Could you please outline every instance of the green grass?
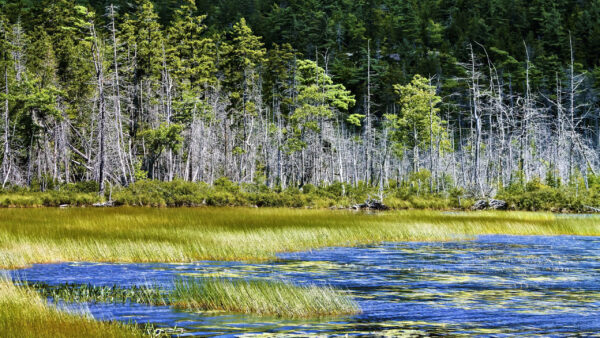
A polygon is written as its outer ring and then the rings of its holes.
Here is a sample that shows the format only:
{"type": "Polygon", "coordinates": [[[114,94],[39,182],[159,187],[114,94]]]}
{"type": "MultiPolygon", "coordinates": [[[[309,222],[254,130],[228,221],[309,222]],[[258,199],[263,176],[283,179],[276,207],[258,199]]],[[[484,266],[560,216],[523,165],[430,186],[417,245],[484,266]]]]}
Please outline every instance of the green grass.
{"type": "Polygon", "coordinates": [[[10,281],[0,278],[0,336],[5,337],[93,337],[142,337],[142,331],[134,327],[121,324],[96,321],[90,316],[62,311],[50,305],[35,292],[29,289],[16,286],[10,281]]]}
{"type": "Polygon", "coordinates": [[[187,278],[175,281],[175,289],[170,296],[172,305],[178,308],[190,310],[217,310],[229,312],[288,318],[309,318],[358,314],[360,310],[357,304],[346,294],[329,287],[307,286],[299,286],[279,281],[239,280],[232,280],[220,278],[204,279],[195,279],[187,278]]]}
{"type": "Polygon", "coordinates": [[[42,297],[69,303],[133,303],[172,306],[180,309],[196,311],[218,311],[276,317],[292,319],[297,318],[314,318],[356,314],[360,312],[358,305],[345,293],[329,287],[321,287],[313,285],[299,286],[281,281],[247,280],[234,280],[222,278],[182,278],[175,280],[173,291],[156,287],[136,286],[128,288],[72,284],[52,285],[41,283],[27,285],[28,289],[36,290],[42,297]]]}
{"type": "Polygon", "coordinates": [[[558,218],[551,213],[494,212],[449,214],[429,211],[403,211],[380,214],[369,214],[323,210],[221,208],[150,209],[140,208],[85,209],[5,209],[0,212],[0,267],[7,268],[25,267],[33,263],[51,263],[69,261],[112,262],[189,262],[201,260],[260,261],[275,259],[278,252],[300,251],[333,246],[352,246],[390,241],[443,241],[483,234],[537,235],[600,235],[600,218],[558,218]]]}
{"type": "Polygon", "coordinates": [[[25,287],[36,291],[44,298],[50,298],[56,301],[61,301],[69,303],[132,303],[158,305],[168,305],[166,296],[167,292],[156,286],[136,286],[125,288],[116,285],[112,286],[96,286],[89,284],[80,285],[78,284],[71,284],[49,285],[45,283],[35,283],[31,284],[26,284],[25,287]]]}
{"type": "MultiPolygon", "coordinates": [[[[202,260],[236,260],[257,261],[275,259],[278,252],[307,250],[332,246],[352,246],[390,241],[440,241],[471,238],[477,235],[492,234],[527,235],[600,235],[600,218],[560,218],[548,213],[494,212],[451,214],[427,211],[409,211],[369,214],[321,210],[218,208],[168,209],[118,208],[114,209],[5,209],[0,212],[0,268],[18,268],[34,263],[48,263],[69,261],[116,262],[186,262],[202,260]]],[[[334,290],[274,283],[211,280],[203,282],[181,282],[170,300],[173,305],[196,309],[207,309],[283,316],[282,304],[288,308],[292,317],[302,317],[309,313],[323,315],[355,311],[351,301],[334,290]]],[[[34,291],[0,280],[0,332],[7,337],[48,336],[134,336],[140,333],[128,327],[96,322],[88,317],[61,312],[50,306],[34,291]]]]}

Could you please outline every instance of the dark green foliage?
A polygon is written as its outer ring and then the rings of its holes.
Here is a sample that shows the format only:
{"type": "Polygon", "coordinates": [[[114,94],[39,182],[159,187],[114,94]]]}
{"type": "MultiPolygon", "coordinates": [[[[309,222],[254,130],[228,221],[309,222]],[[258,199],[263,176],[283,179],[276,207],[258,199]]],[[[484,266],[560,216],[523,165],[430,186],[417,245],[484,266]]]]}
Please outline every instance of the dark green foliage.
{"type": "MultiPolygon", "coordinates": [[[[175,180],[171,182],[164,182],[153,180],[141,180],[124,188],[116,188],[111,192],[112,202],[118,206],[191,207],[203,206],[280,207],[303,208],[347,208],[371,198],[376,198],[380,195],[376,188],[362,182],[355,187],[349,184],[336,183],[322,186],[304,185],[301,189],[293,187],[283,190],[271,189],[262,184],[237,184],[226,178],[220,178],[213,185],[175,180]]],[[[496,198],[506,200],[513,210],[568,212],[590,212],[589,207],[600,208],[600,178],[592,176],[588,178],[589,189],[585,189],[584,183],[580,182],[581,186],[563,186],[553,187],[536,178],[525,185],[515,183],[500,191],[496,198]]],[[[53,190],[43,192],[17,187],[7,187],[0,195],[0,207],[57,207],[61,205],[76,206],[87,206],[107,200],[110,193],[103,197],[97,196],[97,182],[81,182],[73,184],[59,185],[53,190]]],[[[384,192],[384,202],[394,209],[431,209],[436,210],[469,209],[475,200],[459,188],[452,188],[449,193],[430,193],[422,178],[415,176],[414,181],[391,182],[384,192]]]]}
{"type": "MultiPolygon", "coordinates": [[[[386,90],[378,93],[382,100],[393,91],[383,80],[388,74],[400,74],[403,78],[393,83],[405,83],[415,74],[432,75],[442,73],[446,78],[461,73],[454,61],[466,59],[466,45],[475,41],[489,48],[497,49],[518,60],[524,60],[523,42],[532,47],[533,63],[548,64],[539,71],[537,83],[542,83],[542,76],[554,79],[554,69],[548,65],[565,63],[569,60],[569,32],[573,36],[577,61],[589,69],[596,65],[599,48],[600,6],[596,1],[555,0],[551,1],[480,1],[474,0],[452,1],[406,1],[376,0],[354,1],[295,0],[282,2],[271,0],[225,0],[221,1],[197,0],[194,5],[189,1],[157,0],[153,1],[103,0],[80,0],[72,2],[88,6],[101,15],[111,3],[129,16],[122,17],[129,26],[150,35],[137,37],[140,48],[138,72],[150,72],[160,64],[151,61],[160,51],[160,37],[155,28],[159,24],[167,27],[181,18],[180,7],[182,3],[189,7],[192,15],[206,15],[205,22],[209,31],[219,33],[231,28],[245,18],[244,23],[268,45],[288,43],[305,56],[314,59],[315,53],[329,50],[333,57],[332,69],[345,86],[355,92],[362,90],[365,78],[356,83],[357,75],[361,76],[366,43],[370,39],[377,51],[375,59],[384,66],[381,81],[386,90]],[[144,14],[150,3],[158,16],[144,14]],[[144,22],[136,18],[152,18],[144,22]],[[136,8],[143,8],[142,12],[135,12],[136,8]]],[[[61,39],[61,28],[73,21],[74,7],[70,1],[31,1],[21,0],[3,4],[4,10],[13,23],[20,16],[27,28],[38,26],[41,21],[57,43],[59,64],[65,65],[77,44],[75,39],[61,39]],[[42,21],[49,15],[54,19],[51,23],[42,21]]],[[[68,72],[83,71],[80,67],[60,70],[65,78],[71,77],[68,72]]],[[[506,73],[513,71],[507,68],[506,73]]]]}
{"type": "Polygon", "coordinates": [[[581,182],[579,184],[560,186],[554,180],[544,183],[539,179],[535,179],[529,182],[524,186],[519,183],[514,183],[499,192],[498,198],[506,200],[513,209],[533,211],[545,210],[559,212],[588,212],[592,211],[589,207],[596,208],[600,207],[600,200],[599,195],[600,187],[595,176],[589,178],[590,189],[586,189],[581,182]]]}
{"type": "MultiPolygon", "coordinates": [[[[275,170],[262,156],[283,156],[279,153],[250,156],[255,145],[247,145],[247,134],[258,116],[270,123],[264,137],[277,143],[277,151],[298,155],[311,146],[309,140],[321,135],[321,121],[341,117],[341,133],[362,137],[368,77],[375,131],[383,130],[382,117],[388,116],[394,130],[389,134],[398,158],[411,151],[415,169],[398,182],[388,182],[384,196],[394,200],[398,207],[445,208],[469,205],[467,198],[438,172],[420,170],[419,154],[434,150],[432,139],[439,139],[438,151],[463,150],[464,143],[455,133],[470,128],[467,113],[471,109],[465,83],[456,80],[466,74],[457,62],[469,59],[467,46],[472,45],[480,63],[492,62],[503,86],[511,88],[502,104],[513,106],[512,95],[524,92],[526,51],[529,55],[531,91],[538,94],[539,108],[553,118],[556,83],[566,88],[572,41],[575,73],[587,74],[573,105],[589,104],[589,114],[579,107],[577,125],[590,140],[590,151],[598,151],[597,91],[600,75],[600,4],[596,1],[554,0],[549,1],[349,0],[179,0],[21,0],[0,2],[0,101],[6,102],[7,123],[1,121],[2,133],[10,135],[11,164],[22,169],[19,178],[33,198],[5,197],[3,205],[35,205],[88,204],[112,198],[117,204],[169,206],[215,205],[300,206],[346,206],[380,194],[371,178],[356,178],[353,185],[339,183],[306,185],[305,176],[293,182],[273,178],[275,170]],[[138,182],[94,198],[92,184],[70,185],[64,182],[91,180],[98,170],[96,152],[98,96],[89,23],[94,23],[104,52],[105,86],[115,81],[112,68],[119,68],[120,109],[116,109],[113,97],[108,98],[111,117],[119,111],[131,145],[119,136],[120,148],[129,150],[130,159],[120,157],[122,172],[106,179],[115,184],[138,182]],[[193,157],[190,142],[200,140],[204,128],[228,128],[235,132],[223,135],[223,168],[210,177],[224,175],[245,185],[219,179],[213,186],[176,181],[160,183],[143,179],[194,180],[192,166],[173,175],[175,164],[193,157]],[[116,40],[113,58],[107,8],[111,4],[116,5],[116,40]],[[53,166],[34,163],[52,152],[53,166]],[[301,185],[281,190],[277,184],[301,185]],[[256,172],[245,169],[258,162],[256,172]],[[222,111],[224,121],[215,116],[222,111]],[[367,58],[371,74],[367,76],[367,58]]],[[[585,179],[562,180],[549,168],[545,182],[520,180],[500,189],[499,197],[509,200],[515,208],[532,210],[547,209],[584,210],[586,205],[597,206],[598,185],[592,169],[585,179]]],[[[317,151],[334,153],[340,145],[319,143],[317,151]]],[[[491,116],[486,128],[498,123],[491,116]]],[[[117,96],[113,88],[106,96],[117,96]]]]}

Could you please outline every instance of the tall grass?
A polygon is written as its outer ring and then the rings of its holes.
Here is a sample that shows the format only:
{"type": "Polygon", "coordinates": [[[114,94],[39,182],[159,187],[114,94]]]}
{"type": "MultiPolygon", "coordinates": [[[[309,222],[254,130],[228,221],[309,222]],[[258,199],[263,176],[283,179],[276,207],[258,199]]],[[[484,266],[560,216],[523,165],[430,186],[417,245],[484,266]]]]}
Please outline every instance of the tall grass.
{"type": "Polygon", "coordinates": [[[358,314],[360,310],[357,304],[347,295],[330,287],[304,286],[299,286],[279,281],[246,280],[212,279],[195,279],[187,278],[175,281],[175,289],[170,296],[172,305],[179,308],[191,310],[218,310],[230,312],[289,318],[308,318],[358,314]]]}
{"type": "Polygon", "coordinates": [[[7,268],[23,267],[33,263],[47,263],[69,261],[119,262],[188,262],[202,260],[227,260],[260,261],[274,259],[279,252],[307,250],[332,246],[352,246],[390,241],[440,241],[471,237],[482,234],[541,235],[600,235],[600,218],[558,218],[550,213],[495,212],[451,214],[428,211],[404,211],[373,215],[343,211],[282,209],[208,208],[158,209],[130,208],[108,209],[5,209],[0,211],[0,267],[7,268]]]}
{"type": "Polygon", "coordinates": [[[360,312],[358,305],[345,293],[332,288],[312,285],[306,286],[299,286],[281,281],[233,280],[220,278],[197,279],[193,278],[176,279],[172,290],[144,286],[127,288],[118,287],[66,284],[53,286],[41,283],[28,285],[29,288],[37,291],[44,297],[68,303],[134,303],[154,305],[166,305],[187,310],[218,311],[288,318],[313,318],[356,314],[360,312]]]}
{"type": "Polygon", "coordinates": [[[141,337],[143,332],[134,327],[116,323],[98,322],[89,316],[61,311],[50,305],[35,292],[26,288],[16,286],[10,281],[0,277],[0,336],[5,337],[112,337],[141,337]]]}
{"type": "Polygon", "coordinates": [[[125,288],[116,285],[112,286],[96,286],[89,284],[80,285],[78,284],[71,284],[51,285],[44,283],[25,284],[27,288],[37,291],[42,297],[69,303],[132,303],[158,305],[167,305],[166,295],[166,291],[156,286],[136,286],[125,288]]]}

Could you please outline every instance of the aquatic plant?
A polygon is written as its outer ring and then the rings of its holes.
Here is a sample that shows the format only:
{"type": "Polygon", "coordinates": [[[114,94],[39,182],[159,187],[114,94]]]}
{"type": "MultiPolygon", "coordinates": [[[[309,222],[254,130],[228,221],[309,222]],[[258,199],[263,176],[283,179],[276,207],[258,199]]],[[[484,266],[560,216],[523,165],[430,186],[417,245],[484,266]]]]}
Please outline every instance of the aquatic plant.
{"type": "Polygon", "coordinates": [[[134,303],[160,305],[167,305],[167,301],[165,298],[166,291],[156,286],[133,286],[128,288],[124,288],[116,285],[110,286],[96,286],[89,284],[80,285],[78,284],[71,284],[49,285],[45,283],[25,284],[30,288],[37,291],[44,297],[71,303],[134,303]]]}
{"type": "Polygon", "coordinates": [[[0,278],[0,336],[5,337],[133,337],[144,336],[144,331],[134,326],[117,323],[96,321],[83,310],[76,312],[61,311],[49,304],[33,290],[24,287],[16,286],[10,281],[4,278],[0,278]]]}
{"type": "Polygon", "coordinates": [[[348,295],[332,288],[312,285],[306,286],[301,286],[281,281],[247,280],[237,280],[218,278],[201,279],[186,278],[175,281],[175,287],[170,297],[172,305],[179,308],[191,310],[218,310],[229,312],[289,318],[309,318],[344,315],[351,315],[360,313],[360,308],[348,295]]]}
{"type": "Polygon", "coordinates": [[[289,318],[309,318],[355,314],[360,312],[358,305],[346,294],[330,287],[322,287],[313,285],[299,286],[281,281],[234,280],[221,278],[196,279],[192,278],[182,278],[174,281],[174,290],[167,290],[154,286],[136,286],[125,288],[117,286],[101,286],[69,284],[51,285],[44,283],[35,283],[26,286],[37,291],[44,297],[63,302],[72,303],[136,303],[154,305],[167,305],[188,310],[219,311],[289,318]]]}
{"type": "Polygon", "coordinates": [[[281,252],[300,251],[333,246],[351,246],[400,241],[440,241],[469,238],[483,234],[539,235],[600,235],[600,222],[598,217],[582,218],[558,217],[549,213],[504,212],[458,213],[454,214],[428,211],[409,211],[391,212],[373,215],[343,211],[282,209],[207,208],[155,209],[129,208],[105,209],[5,209],[0,214],[0,267],[9,268],[23,267],[33,263],[46,263],[70,261],[109,262],[189,262],[203,260],[259,261],[276,259],[276,254],[281,252]]]}

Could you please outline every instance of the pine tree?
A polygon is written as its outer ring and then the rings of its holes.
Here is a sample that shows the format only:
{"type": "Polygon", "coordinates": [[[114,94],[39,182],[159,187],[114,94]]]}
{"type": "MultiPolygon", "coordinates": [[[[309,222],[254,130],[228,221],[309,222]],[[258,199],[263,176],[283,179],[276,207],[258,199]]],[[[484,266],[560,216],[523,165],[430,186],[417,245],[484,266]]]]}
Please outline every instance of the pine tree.
{"type": "Polygon", "coordinates": [[[153,91],[158,90],[163,62],[163,37],[161,27],[158,21],[158,16],[155,12],[152,2],[148,0],[135,0],[136,8],[133,14],[126,14],[121,29],[121,35],[120,40],[126,43],[127,53],[129,61],[129,81],[133,87],[131,95],[132,106],[130,132],[131,136],[135,137],[139,130],[144,128],[140,124],[157,123],[158,116],[151,116],[151,112],[147,107],[154,98],[153,91]]]}
{"type": "Polygon", "coordinates": [[[172,24],[167,31],[168,47],[166,51],[167,63],[172,75],[175,79],[179,97],[176,103],[178,111],[174,119],[178,121],[189,121],[196,112],[200,110],[204,97],[210,86],[214,86],[217,82],[216,73],[216,46],[213,40],[205,36],[206,27],[203,23],[206,16],[195,16],[196,8],[194,0],[188,0],[185,4],[175,11],[172,24]]]}
{"type": "Polygon", "coordinates": [[[248,151],[249,122],[256,114],[260,106],[253,94],[258,88],[258,81],[260,77],[260,67],[263,63],[266,52],[260,38],[254,35],[243,17],[233,28],[229,45],[226,53],[223,67],[226,87],[230,92],[229,97],[231,104],[229,118],[232,126],[239,130],[233,138],[233,148],[230,152],[238,158],[238,172],[240,180],[246,174],[244,168],[247,164],[245,155],[248,151]]]}
{"type": "Polygon", "coordinates": [[[415,75],[411,83],[404,85],[395,85],[396,92],[399,97],[400,110],[399,114],[387,114],[386,118],[394,131],[391,135],[392,139],[395,142],[396,154],[401,157],[406,149],[412,151],[412,156],[413,172],[418,172],[420,168],[420,150],[431,149],[430,145],[438,138],[446,139],[447,133],[445,129],[444,122],[439,115],[439,106],[441,99],[436,93],[436,88],[430,84],[430,80],[419,75],[415,75]]]}

